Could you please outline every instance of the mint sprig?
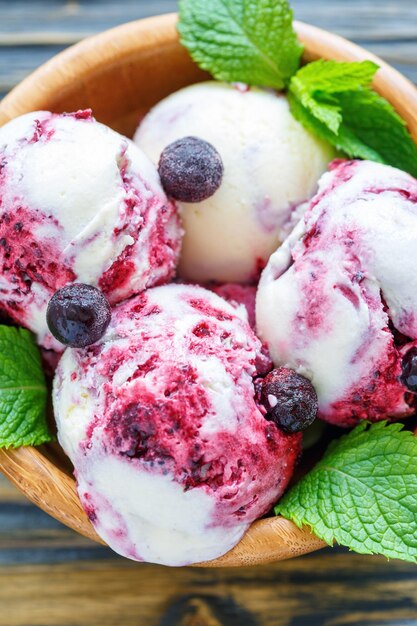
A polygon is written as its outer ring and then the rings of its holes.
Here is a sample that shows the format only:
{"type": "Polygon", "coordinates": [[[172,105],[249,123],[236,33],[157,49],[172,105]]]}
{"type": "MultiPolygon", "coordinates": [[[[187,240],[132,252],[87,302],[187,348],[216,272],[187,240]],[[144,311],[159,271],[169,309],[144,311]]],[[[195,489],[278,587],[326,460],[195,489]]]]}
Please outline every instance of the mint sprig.
{"type": "Polygon", "coordinates": [[[379,66],[370,61],[358,62],[315,61],[299,69],[302,47],[293,28],[293,15],[287,0],[180,0],[180,8],[178,29],[181,41],[197,64],[219,80],[280,89],[288,88],[288,96],[294,117],[309,130],[334,146],[349,157],[367,159],[397,167],[417,177],[417,150],[404,121],[387,101],[371,89],[371,81],[379,66]]]}
{"type": "Polygon", "coordinates": [[[352,431],[331,444],[320,462],[283,497],[274,512],[294,521],[297,526],[307,525],[319,537],[331,545],[335,541],[359,553],[368,554],[379,554],[412,562],[417,562],[417,439],[412,432],[403,430],[403,424],[379,423],[371,425],[362,423],[352,431]]]}
{"type": "Polygon", "coordinates": [[[336,147],[350,157],[367,159],[395,166],[417,177],[417,149],[402,119],[387,101],[369,87],[378,66],[370,61],[346,63],[320,60],[304,66],[292,77],[289,87],[289,99],[293,116],[307,128],[336,147]]]}
{"type": "Polygon", "coordinates": [[[216,79],[232,82],[242,82],[247,84],[283,89],[299,66],[303,48],[298,40],[292,25],[293,16],[287,0],[180,0],[178,29],[181,42],[188,50],[191,56],[201,68],[211,73],[216,79]]]}
{"type": "Polygon", "coordinates": [[[321,59],[303,67],[292,77],[289,89],[292,96],[318,120],[327,126],[332,132],[336,134],[343,120],[342,108],[336,95],[347,91],[350,92],[370,84],[378,68],[375,63],[368,61],[353,63],[326,61],[321,59]]]}
{"type": "Polygon", "coordinates": [[[24,329],[5,326],[0,326],[0,447],[15,447],[31,445],[39,445],[51,440],[46,421],[46,408],[47,390],[39,352],[33,337],[31,333],[24,329]]]}

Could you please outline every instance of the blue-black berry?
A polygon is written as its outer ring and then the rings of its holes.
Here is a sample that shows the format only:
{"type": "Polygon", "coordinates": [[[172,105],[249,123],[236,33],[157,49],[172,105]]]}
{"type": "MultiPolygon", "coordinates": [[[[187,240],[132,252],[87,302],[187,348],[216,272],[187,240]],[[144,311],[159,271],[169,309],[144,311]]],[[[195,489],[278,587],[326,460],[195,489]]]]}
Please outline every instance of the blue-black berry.
{"type": "Polygon", "coordinates": [[[318,408],[318,401],[316,392],[311,382],[291,369],[281,367],[271,371],[262,382],[261,401],[267,412],[266,418],[274,422],[279,428],[288,433],[294,433],[304,430],[311,425],[317,416],[318,408]]]}
{"type": "Polygon", "coordinates": [[[49,302],[47,309],[47,323],[50,331],[57,340],[68,346],[78,348],[85,347],[98,341],[104,334],[111,320],[111,308],[104,294],[98,289],[90,285],[78,283],[74,283],[57,290],[49,302]]]}
{"type": "Polygon", "coordinates": [[[182,138],[168,145],[163,151],[160,158],[158,169],[162,185],[167,195],[179,201],[191,203],[201,202],[214,194],[221,184],[224,169],[222,159],[214,146],[202,139],[190,136],[182,138]]]}
{"type": "Polygon", "coordinates": [[[413,347],[405,354],[402,360],[402,372],[401,381],[412,393],[417,393],[417,347],[413,347]]]}

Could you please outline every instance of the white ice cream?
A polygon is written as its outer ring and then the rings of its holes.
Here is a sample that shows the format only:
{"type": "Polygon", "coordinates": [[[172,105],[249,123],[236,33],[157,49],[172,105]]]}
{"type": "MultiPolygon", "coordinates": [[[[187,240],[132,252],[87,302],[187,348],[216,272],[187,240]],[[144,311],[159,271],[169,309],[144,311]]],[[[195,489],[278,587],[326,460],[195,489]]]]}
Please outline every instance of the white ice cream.
{"type": "Polygon", "coordinates": [[[309,198],[315,191],[317,182],[333,155],[332,149],[305,130],[292,116],[285,96],[254,88],[247,90],[212,81],[188,87],[170,96],[161,102],[144,118],[137,131],[134,140],[157,165],[162,149],[172,142],[184,136],[197,136],[211,143],[221,155],[224,166],[224,174],[221,186],[213,196],[202,202],[193,204],[180,203],[185,230],[179,273],[184,278],[197,281],[248,282],[256,278],[260,270],[283,237],[283,230],[295,205],[309,198]]]}

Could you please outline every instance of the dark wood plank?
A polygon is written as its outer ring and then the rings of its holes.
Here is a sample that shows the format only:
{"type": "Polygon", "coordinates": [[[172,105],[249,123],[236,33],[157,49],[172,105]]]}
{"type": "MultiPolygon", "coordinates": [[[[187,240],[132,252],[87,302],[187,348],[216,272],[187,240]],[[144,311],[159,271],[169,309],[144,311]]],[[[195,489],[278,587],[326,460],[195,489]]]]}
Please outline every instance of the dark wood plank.
{"type": "Polygon", "coordinates": [[[37,67],[45,62],[64,48],[66,46],[13,46],[6,48],[0,48],[0,99],[13,87],[30,73],[37,67]]]}
{"type": "Polygon", "coordinates": [[[340,626],[350,624],[357,626],[411,626],[416,624],[417,604],[415,589],[416,581],[410,577],[408,566],[402,565],[389,569],[381,559],[335,552],[331,554],[322,553],[266,567],[246,568],[234,570],[172,569],[120,560],[111,562],[67,564],[29,566],[20,565],[0,570],[0,626],[160,626],[340,626]]]}
{"type": "MultiPolygon", "coordinates": [[[[77,2],[42,0],[0,0],[0,33],[34,33],[39,32],[84,34],[108,27],[112,24],[175,10],[177,5],[176,0],[125,0],[118,2],[111,0],[81,0],[77,2]]],[[[377,0],[334,0],[330,1],[292,0],[292,5],[297,18],[319,24],[353,38],[362,38],[366,40],[416,38],[417,6],[414,0],[385,0],[381,2],[377,0]]]]}
{"type": "Polygon", "coordinates": [[[197,568],[170,568],[130,562],[70,531],[27,502],[24,497],[0,479],[0,626],[222,626],[341,626],[348,623],[357,626],[417,626],[417,567],[394,560],[388,564],[384,558],[355,555],[343,549],[327,549],[315,554],[270,566],[251,568],[208,570],[197,568]]]}
{"type": "MultiPolygon", "coordinates": [[[[127,21],[175,10],[177,6],[176,0],[124,0],[118,3],[113,0],[84,0],[79,2],[42,0],[0,0],[0,98],[26,75],[65,46],[76,42],[86,36],[127,21]]],[[[317,1],[304,0],[293,0],[292,4],[297,18],[333,31],[359,42],[394,65],[412,80],[417,82],[417,1],[409,0],[379,2],[375,0],[324,0],[317,1]]]]}

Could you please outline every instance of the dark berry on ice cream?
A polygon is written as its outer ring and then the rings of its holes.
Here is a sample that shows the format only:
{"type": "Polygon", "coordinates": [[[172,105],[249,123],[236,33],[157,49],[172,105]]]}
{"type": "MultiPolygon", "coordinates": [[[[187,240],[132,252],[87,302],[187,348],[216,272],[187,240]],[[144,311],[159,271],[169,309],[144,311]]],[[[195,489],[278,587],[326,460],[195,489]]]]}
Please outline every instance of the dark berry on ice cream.
{"type": "Polygon", "coordinates": [[[405,354],[402,360],[402,373],[401,380],[404,385],[412,392],[417,393],[417,347],[413,347],[405,354]]]}
{"type": "Polygon", "coordinates": [[[317,394],[311,382],[291,369],[281,367],[274,370],[267,375],[263,382],[261,395],[263,404],[267,411],[267,418],[275,422],[277,426],[286,432],[291,433],[302,431],[312,424],[317,415],[318,407],[317,394]]]}
{"type": "Polygon", "coordinates": [[[223,173],[223,163],[219,154],[213,145],[197,137],[184,137],[168,145],[163,151],[161,155],[158,168],[163,188],[167,194],[177,200],[185,202],[201,202],[214,194],[221,184],[223,173]]]}
{"type": "Polygon", "coordinates": [[[66,345],[77,348],[85,347],[94,343],[103,336],[110,322],[111,316],[110,306],[104,294],[98,289],[90,285],[76,283],[68,285],[55,292],[48,305],[47,312],[47,321],[50,331],[57,340],[66,345]]]}

